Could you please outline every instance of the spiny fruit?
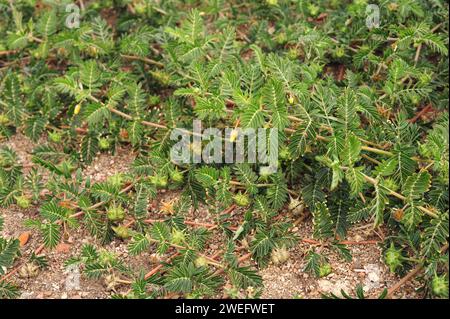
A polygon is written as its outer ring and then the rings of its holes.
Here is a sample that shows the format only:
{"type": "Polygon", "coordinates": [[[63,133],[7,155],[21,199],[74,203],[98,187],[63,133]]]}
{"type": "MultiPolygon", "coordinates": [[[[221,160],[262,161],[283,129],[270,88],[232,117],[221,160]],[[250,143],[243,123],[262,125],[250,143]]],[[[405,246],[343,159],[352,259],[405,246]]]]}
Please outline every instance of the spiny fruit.
{"type": "Polygon", "coordinates": [[[14,197],[18,206],[21,208],[25,209],[30,207],[31,203],[29,199],[24,195],[20,195],[22,196],[18,196],[14,197]]]}
{"type": "Polygon", "coordinates": [[[89,46],[87,49],[87,54],[88,52],[89,56],[93,57],[97,57],[99,52],[98,48],[94,46],[89,46]]]}
{"type": "Polygon", "coordinates": [[[128,228],[124,226],[116,226],[118,227],[113,226],[112,228],[116,235],[118,237],[122,239],[126,239],[130,237],[131,235],[128,228]]]}
{"type": "Polygon", "coordinates": [[[283,247],[276,248],[272,251],[271,258],[272,262],[276,265],[282,264],[288,260],[290,256],[289,252],[288,251],[285,246],[281,246],[283,247]]]}
{"type": "Polygon", "coordinates": [[[112,206],[107,210],[107,217],[110,221],[114,222],[118,222],[122,221],[125,217],[125,213],[124,209],[120,206],[114,206],[116,205],[112,206]]]}
{"type": "Polygon", "coordinates": [[[291,197],[288,208],[292,213],[295,216],[301,215],[303,213],[304,209],[304,205],[302,201],[291,197]]]}
{"type": "Polygon", "coordinates": [[[183,173],[177,170],[175,170],[170,173],[170,179],[174,182],[178,183],[183,181],[183,173]]]}
{"type": "Polygon", "coordinates": [[[325,277],[332,273],[332,268],[330,264],[328,263],[326,263],[319,266],[319,277],[325,277]]]}
{"type": "Polygon", "coordinates": [[[119,279],[116,275],[112,274],[109,274],[104,277],[104,283],[108,291],[115,291],[115,288],[119,285],[120,285],[119,279]]]}
{"type": "Polygon", "coordinates": [[[160,83],[164,85],[169,85],[171,80],[171,78],[170,74],[165,72],[159,71],[150,71],[150,73],[153,77],[155,79],[160,83]]]}
{"type": "Polygon", "coordinates": [[[116,257],[114,253],[109,251],[105,249],[101,249],[99,253],[99,261],[103,266],[109,265],[115,261],[116,257]]]}
{"type": "Polygon", "coordinates": [[[176,245],[181,245],[185,240],[185,234],[181,231],[174,229],[172,232],[172,237],[171,242],[176,245]]]}
{"type": "Polygon", "coordinates": [[[124,180],[124,175],[121,173],[116,173],[116,174],[109,176],[107,180],[110,183],[114,186],[116,187],[120,187],[123,184],[124,180]]]}
{"type": "Polygon", "coordinates": [[[147,11],[147,4],[144,2],[138,2],[134,4],[134,8],[136,13],[140,15],[142,15],[146,13],[147,11]]]}
{"type": "Polygon", "coordinates": [[[391,243],[390,247],[386,250],[385,255],[385,261],[389,268],[391,272],[395,273],[397,269],[397,268],[402,267],[402,263],[403,257],[400,249],[396,249],[393,243],[391,243]]]}
{"type": "Polygon", "coordinates": [[[101,150],[108,150],[110,147],[110,143],[108,138],[100,138],[99,141],[99,146],[101,150]]]}
{"type": "Polygon", "coordinates": [[[196,258],[194,262],[194,265],[198,268],[202,267],[206,267],[208,264],[208,263],[207,259],[202,256],[201,256],[197,258],[196,258]]]}
{"type": "Polygon", "coordinates": [[[0,167],[7,168],[5,167],[10,167],[16,165],[15,159],[13,157],[7,156],[3,154],[0,153],[0,167]]]}
{"type": "Polygon", "coordinates": [[[60,133],[56,132],[49,132],[48,135],[51,141],[55,143],[59,143],[61,141],[62,135],[60,133]]]}
{"type": "Polygon", "coordinates": [[[123,128],[121,128],[119,132],[119,137],[120,141],[124,142],[128,140],[129,136],[129,134],[127,130],[123,128]]]}
{"type": "Polygon", "coordinates": [[[81,109],[81,104],[77,104],[74,109],[74,115],[80,114],[79,113],[81,109]]]}
{"type": "Polygon", "coordinates": [[[395,181],[394,179],[390,178],[386,178],[383,182],[383,186],[384,186],[389,189],[393,191],[396,191],[398,189],[398,185],[395,181]]]}
{"type": "MultiPolygon", "coordinates": [[[[299,50],[295,48],[290,48],[288,52],[288,57],[292,60],[297,59],[300,55],[300,54],[299,50]]],[[[294,101],[293,97],[289,97],[289,103],[292,104],[294,103],[294,101]]]]}
{"type": "Polygon", "coordinates": [[[167,176],[154,175],[149,177],[151,183],[155,185],[155,186],[159,188],[163,188],[167,186],[168,182],[167,180],[167,176]]]}
{"type": "Polygon", "coordinates": [[[72,166],[72,162],[65,160],[64,161],[57,165],[56,167],[62,171],[65,172],[69,172],[69,173],[75,170],[76,167],[73,164],[72,166]]]}
{"type": "Polygon", "coordinates": [[[320,9],[319,7],[313,4],[309,4],[308,7],[308,9],[310,13],[312,16],[316,16],[318,13],[320,9]]]}
{"type": "Polygon", "coordinates": [[[337,47],[334,52],[334,55],[338,58],[340,58],[344,56],[345,55],[345,51],[344,48],[340,47],[337,47]]]}
{"type": "Polygon", "coordinates": [[[238,130],[234,129],[230,132],[229,141],[231,142],[235,142],[238,136],[238,130]]]}
{"type": "Polygon", "coordinates": [[[434,276],[432,280],[432,285],[431,283],[433,293],[437,296],[445,298],[448,298],[449,294],[449,284],[448,277],[445,275],[441,276],[435,275],[434,276]]]}
{"type": "Polygon", "coordinates": [[[235,202],[238,206],[244,207],[249,205],[250,203],[250,199],[249,199],[248,195],[247,195],[243,193],[239,192],[233,198],[235,202]]]}
{"type": "Polygon", "coordinates": [[[4,125],[8,123],[9,121],[8,117],[4,114],[0,114],[0,124],[4,125]]]}
{"type": "Polygon", "coordinates": [[[61,47],[57,49],[57,54],[59,57],[66,58],[68,54],[68,50],[66,48],[62,47],[61,47]]]}
{"type": "Polygon", "coordinates": [[[400,222],[402,219],[404,215],[404,210],[400,208],[397,208],[393,210],[392,213],[393,218],[398,222],[400,222]]]}
{"type": "Polygon", "coordinates": [[[285,32],[281,32],[277,34],[276,37],[275,37],[278,44],[284,44],[287,40],[287,36],[285,32]]]}
{"type": "Polygon", "coordinates": [[[293,95],[289,95],[288,100],[289,103],[292,104],[293,104],[295,100],[293,95]]]}
{"type": "Polygon", "coordinates": [[[159,103],[160,103],[160,97],[157,95],[150,95],[148,99],[148,104],[151,105],[155,105],[159,103]]]}

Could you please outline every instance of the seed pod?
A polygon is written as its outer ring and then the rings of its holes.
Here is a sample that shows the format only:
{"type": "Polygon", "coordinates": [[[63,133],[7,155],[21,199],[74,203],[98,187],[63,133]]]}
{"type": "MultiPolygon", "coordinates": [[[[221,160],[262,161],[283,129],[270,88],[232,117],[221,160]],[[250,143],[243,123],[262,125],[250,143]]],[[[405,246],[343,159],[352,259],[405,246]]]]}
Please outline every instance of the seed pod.
{"type": "Polygon", "coordinates": [[[128,140],[129,136],[129,134],[127,130],[123,128],[121,128],[119,132],[119,136],[121,140],[121,141],[125,141],[128,140]]]}
{"type": "Polygon", "coordinates": [[[206,267],[208,264],[208,263],[207,259],[201,256],[195,259],[197,260],[194,261],[194,265],[198,268],[202,267],[206,267]]]}
{"type": "Polygon", "coordinates": [[[107,178],[107,181],[113,185],[113,186],[117,187],[121,187],[121,186],[123,183],[124,177],[122,173],[117,173],[113,175],[112,175],[107,178]]]}
{"type": "Polygon", "coordinates": [[[171,180],[177,183],[183,181],[183,173],[182,173],[177,170],[173,171],[172,171],[170,175],[171,180]]]}
{"type": "Polygon", "coordinates": [[[288,250],[286,249],[287,248],[283,246],[279,248],[275,248],[272,252],[271,256],[272,262],[276,265],[282,264],[286,262],[289,258],[290,256],[288,250]]]}
{"type": "Polygon", "coordinates": [[[118,237],[122,239],[126,239],[130,237],[129,229],[127,227],[123,226],[119,226],[115,227],[113,226],[112,228],[116,235],[118,237]]]}
{"type": "Polygon", "coordinates": [[[74,109],[74,115],[80,114],[79,113],[81,109],[81,104],[77,104],[74,109]]]}
{"type": "Polygon", "coordinates": [[[153,263],[159,263],[163,260],[163,256],[161,254],[157,253],[152,253],[150,256],[150,262],[153,263]]]}
{"type": "Polygon", "coordinates": [[[125,217],[125,212],[121,206],[112,206],[108,209],[107,214],[107,216],[110,221],[114,222],[118,222],[122,221],[125,217]]]}
{"type": "Polygon", "coordinates": [[[341,58],[342,57],[345,55],[345,51],[344,48],[340,47],[339,47],[335,49],[334,54],[337,58],[341,58]]]}
{"type": "Polygon", "coordinates": [[[25,264],[20,268],[18,273],[20,277],[25,278],[32,278],[37,276],[39,272],[39,268],[35,263],[31,262],[32,263],[27,263],[25,264]]]}
{"type": "Polygon", "coordinates": [[[93,46],[89,46],[87,49],[87,53],[92,57],[97,57],[99,50],[98,51],[97,47],[93,46]]]}
{"type": "Polygon", "coordinates": [[[238,206],[244,207],[249,205],[250,204],[250,200],[249,197],[245,194],[238,192],[233,198],[235,202],[238,206]]]}
{"type": "Polygon", "coordinates": [[[287,40],[287,36],[285,32],[281,32],[279,33],[275,36],[276,43],[277,42],[279,44],[284,44],[287,40]]]}
{"type": "Polygon", "coordinates": [[[68,53],[67,49],[63,47],[61,47],[57,49],[57,55],[62,57],[64,57],[62,58],[67,57],[68,53]]]}
{"type": "MultiPolygon", "coordinates": [[[[299,57],[300,55],[300,51],[295,48],[290,48],[288,52],[288,57],[292,60],[293,60],[299,57]]],[[[292,98],[292,103],[290,101],[288,102],[292,104],[294,103],[294,102],[292,98]]]]}
{"type": "Polygon", "coordinates": [[[142,15],[146,13],[147,11],[147,4],[144,2],[139,2],[134,4],[134,9],[137,14],[142,15]]]}
{"type": "Polygon", "coordinates": [[[4,114],[0,114],[0,124],[4,125],[8,123],[9,121],[8,117],[4,114]]]}
{"type": "Polygon", "coordinates": [[[99,146],[101,150],[108,150],[110,147],[110,143],[108,139],[109,138],[100,138],[99,141],[99,146]]]}
{"type": "Polygon", "coordinates": [[[178,245],[182,244],[185,240],[185,234],[181,231],[174,229],[172,233],[172,238],[171,242],[174,244],[178,245]]]}
{"type": "Polygon", "coordinates": [[[398,209],[394,209],[392,215],[394,219],[398,222],[400,222],[402,219],[404,215],[404,213],[403,209],[399,208],[398,209]]]}
{"type": "Polygon", "coordinates": [[[319,266],[319,277],[325,277],[332,273],[332,268],[330,264],[328,263],[326,263],[319,266]]]}
{"type": "Polygon", "coordinates": [[[437,296],[445,298],[448,298],[449,294],[449,283],[448,279],[445,275],[441,276],[435,275],[433,279],[432,280],[432,285],[431,283],[433,293],[437,296]]]}
{"type": "Polygon", "coordinates": [[[59,143],[60,142],[62,137],[60,133],[56,132],[49,132],[48,135],[51,141],[55,143],[59,143]]]}
{"type": "MultiPolygon", "coordinates": [[[[290,104],[294,104],[294,100],[295,102],[294,97],[293,95],[289,95],[288,101],[290,104]]],[[[296,52],[295,50],[294,52],[296,52]]]]}
{"type": "Polygon", "coordinates": [[[385,262],[388,266],[391,272],[395,273],[396,269],[402,266],[402,263],[403,257],[400,249],[396,249],[393,243],[391,243],[390,247],[386,250],[385,255],[385,262]]]}
{"type": "Polygon", "coordinates": [[[387,5],[389,6],[387,6],[389,11],[396,11],[398,9],[399,5],[397,3],[393,2],[392,2],[387,5]]]}
{"type": "Polygon", "coordinates": [[[20,195],[22,196],[16,196],[14,197],[18,206],[21,208],[25,209],[29,208],[31,204],[29,199],[24,195],[20,195]]]}
{"type": "Polygon", "coordinates": [[[309,4],[308,7],[308,9],[310,13],[312,16],[316,16],[319,12],[320,8],[317,6],[313,4],[309,4]]]}
{"type": "Polygon", "coordinates": [[[99,253],[99,261],[101,265],[108,265],[115,261],[115,257],[114,253],[111,252],[104,249],[101,249],[99,253]]]}
{"type": "Polygon", "coordinates": [[[299,199],[300,198],[294,198],[290,197],[290,201],[288,207],[288,208],[291,212],[293,210],[302,203],[299,199]]]}

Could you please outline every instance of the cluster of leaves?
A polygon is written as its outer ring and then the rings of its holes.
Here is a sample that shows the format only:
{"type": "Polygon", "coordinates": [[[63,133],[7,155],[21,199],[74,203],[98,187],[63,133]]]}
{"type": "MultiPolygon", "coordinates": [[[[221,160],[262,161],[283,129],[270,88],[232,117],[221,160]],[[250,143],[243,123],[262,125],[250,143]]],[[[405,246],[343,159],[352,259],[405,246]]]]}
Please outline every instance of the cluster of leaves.
{"type": "MultiPolygon", "coordinates": [[[[0,236],[0,275],[4,275],[7,271],[14,263],[15,259],[20,255],[19,246],[19,240],[15,239],[7,239],[0,236]]],[[[2,280],[0,283],[0,298],[14,298],[19,295],[19,291],[18,287],[13,284],[6,282],[2,280]]],[[[3,227],[4,220],[0,217],[0,231],[4,230],[3,227]]]]}
{"type": "MultiPolygon", "coordinates": [[[[194,8],[179,1],[95,1],[80,10],[80,28],[71,29],[66,26],[68,1],[30,1],[0,2],[0,106],[0,135],[6,139],[19,130],[34,141],[45,140],[33,152],[33,168],[24,174],[12,149],[1,150],[0,205],[26,207],[32,203],[39,206],[40,218],[25,223],[41,232],[46,246],[53,249],[70,230],[83,225],[104,244],[112,240],[128,240],[131,255],[155,249],[160,255],[176,249],[177,255],[155,276],[138,275],[129,297],[155,297],[174,292],[196,297],[214,295],[222,285],[221,270],[238,290],[262,285],[255,270],[239,263],[236,245],[243,242],[259,265],[266,266],[275,252],[294,245],[296,238],[290,231],[292,224],[282,209],[295,199],[313,215],[315,239],[340,253],[346,261],[351,259],[350,251],[342,242],[352,224],[371,221],[375,227],[386,226],[390,232],[384,244],[386,262],[392,271],[403,273],[416,263],[425,266],[425,283],[437,296],[445,296],[445,289],[436,289],[436,281],[448,285],[448,259],[444,256],[448,234],[449,119],[448,114],[448,5],[442,1],[380,1],[381,27],[369,28],[366,24],[366,0],[347,2],[334,1],[204,1],[194,8]],[[260,170],[260,164],[176,164],[170,160],[171,133],[174,128],[191,130],[193,118],[213,127],[278,128],[279,160],[276,174],[260,170]],[[103,182],[93,183],[81,173],[100,151],[114,153],[119,144],[128,144],[139,154],[128,173],[116,175],[103,182]],[[195,209],[204,203],[228,242],[220,263],[201,255],[211,231],[187,226],[185,216],[191,206],[195,209]],[[180,190],[180,199],[169,209],[172,216],[161,222],[148,222],[148,205],[162,187],[180,190]],[[224,211],[234,203],[245,208],[239,227],[234,231],[224,211]],[[432,118],[416,118],[417,109],[432,109],[432,118]]],[[[86,245],[80,257],[69,262],[81,264],[87,276],[115,278],[133,275],[115,258],[86,245]]],[[[320,276],[328,274],[330,266],[324,253],[312,249],[307,253],[306,270],[320,276]]]]}

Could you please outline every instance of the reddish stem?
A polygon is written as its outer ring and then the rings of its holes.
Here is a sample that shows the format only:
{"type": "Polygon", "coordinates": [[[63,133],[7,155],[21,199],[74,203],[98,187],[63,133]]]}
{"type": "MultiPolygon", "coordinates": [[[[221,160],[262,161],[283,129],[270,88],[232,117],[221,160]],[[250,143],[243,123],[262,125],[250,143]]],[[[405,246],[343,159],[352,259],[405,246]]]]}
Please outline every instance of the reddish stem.
{"type": "Polygon", "coordinates": [[[421,116],[430,111],[431,111],[432,107],[432,104],[430,103],[427,105],[420,111],[411,119],[408,121],[411,123],[415,123],[421,116]]]}

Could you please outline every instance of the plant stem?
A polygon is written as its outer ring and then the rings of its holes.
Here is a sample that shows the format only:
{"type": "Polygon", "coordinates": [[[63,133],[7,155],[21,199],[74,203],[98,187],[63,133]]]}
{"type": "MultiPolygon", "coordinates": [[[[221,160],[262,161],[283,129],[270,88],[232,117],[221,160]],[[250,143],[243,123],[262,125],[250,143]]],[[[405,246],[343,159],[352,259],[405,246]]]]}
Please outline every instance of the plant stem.
{"type": "Polygon", "coordinates": [[[127,55],[121,54],[120,56],[123,58],[130,60],[140,61],[145,63],[157,66],[161,68],[164,67],[164,64],[155,60],[145,57],[141,57],[137,56],[127,55]]]}
{"type": "MultiPolygon", "coordinates": [[[[436,218],[437,218],[440,216],[425,207],[421,206],[418,206],[419,209],[423,212],[431,217],[436,218]]],[[[390,193],[389,194],[403,201],[406,201],[407,199],[406,197],[392,190],[389,190],[390,193]]],[[[363,176],[366,181],[374,185],[378,185],[378,181],[362,173],[363,176]]]]}

